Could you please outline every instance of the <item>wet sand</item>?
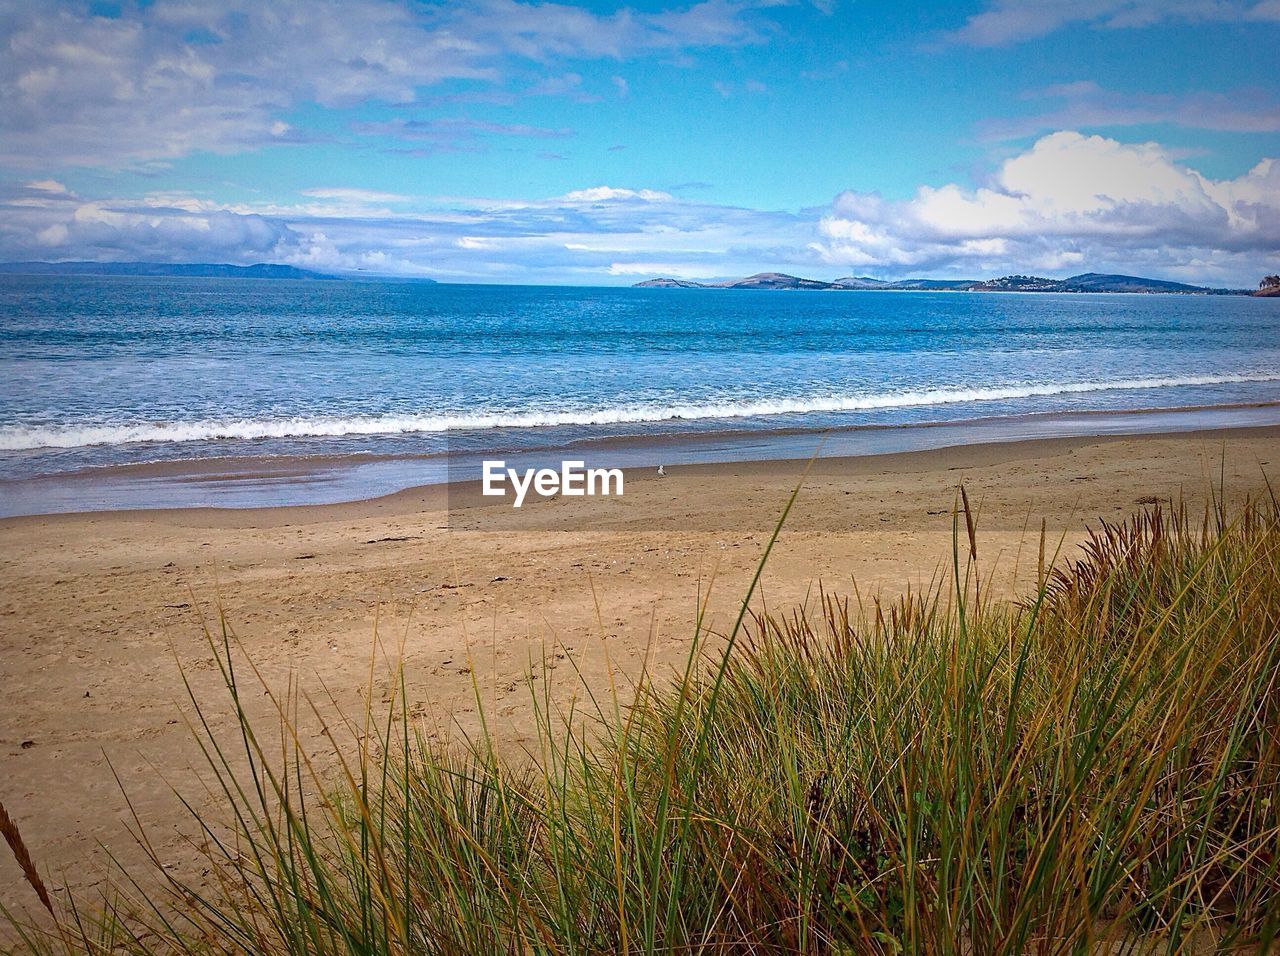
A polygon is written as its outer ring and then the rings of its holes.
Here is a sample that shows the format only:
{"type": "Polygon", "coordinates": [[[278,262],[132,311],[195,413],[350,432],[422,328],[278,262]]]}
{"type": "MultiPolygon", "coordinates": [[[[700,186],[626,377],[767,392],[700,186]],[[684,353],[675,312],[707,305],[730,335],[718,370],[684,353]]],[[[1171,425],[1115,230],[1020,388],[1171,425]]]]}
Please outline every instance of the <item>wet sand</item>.
{"type": "MultiPolygon", "coordinates": [[[[100,844],[135,865],[142,854],[127,833],[129,810],[111,771],[118,773],[157,850],[181,869],[197,865],[183,835],[192,831],[169,783],[201,805],[216,806],[201,790],[180,667],[220,733],[232,727],[230,708],[204,631],[222,616],[269,686],[280,690],[289,682],[351,714],[363,708],[374,654],[373,705],[390,696],[389,668],[404,667],[410,711],[442,732],[451,719],[474,731],[478,694],[503,745],[517,749],[532,731],[526,674],[551,679],[558,695],[572,694],[576,669],[595,690],[608,686],[611,665],[623,681],[647,656],[660,673],[680,663],[689,646],[697,604],[710,588],[708,625],[722,630],[732,618],[778,515],[807,462],[769,461],[668,467],[668,477],[629,470],[623,498],[537,500],[519,511],[479,496],[475,485],[418,489],[351,504],[262,509],[107,512],[0,520],[0,796],[51,884],[81,889],[102,885],[108,859],[100,844]]],[[[1232,497],[1264,488],[1263,474],[1280,468],[1280,427],[1155,436],[1057,439],[972,446],[869,457],[815,461],[764,575],[759,602],[776,609],[811,599],[818,587],[867,595],[927,587],[950,567],[955,490],[963,479],[979,514],[979,561],[1004,595],[1034,579],[1041,519],[1068,554],[1096,518],[1120,519],[1144,501],[1182,495],[1198,506],[1222,476],[1232,497]]],[[[8,855],[0,855],[0,903],[29,908],[34,900],[8,855]]],[[[247,702],[255,717],[270,718],[271,702],[258,690],[247,702]]],[[[320,755],[325,741],[307,738],[320,755]]]]}
{"type": "MultiPolygon", "coordinates": [[[[450,432],[447,454],[365,449],[340,451],[341,442],[320,454],[242,446],[235,453],[215,443],[195,443],[185,450],[196,457],[121,462],[122,448],[101,451],[108,461],[89,467],[67,469],[40,455],[25,463],[26,478],[10,470],[0,480],[0,518],[21,515],[133,509],[260,508],[365,501],[409,489],[479,480],[485,460],[501,459],[514,468],[558,467],[565,458],[584,459],[592,467],[652,470],[660,463],[681,466],[826,458],[861,458],[975,445],[1088,436],[1195,433],[1204,431],[1280,426],[1280,402],[1151,409],[1058,411],[954,421],[851,425],[823,431],[805,427],[707,431],[703,429],[569,439],[568,435],[528,428],[518,441],[510,435],[484,433],[479,447],[465,432],[450,432]]],[[[143,443],[128,448],[128,456],[157,455],[156,448],[143,443]]]]}

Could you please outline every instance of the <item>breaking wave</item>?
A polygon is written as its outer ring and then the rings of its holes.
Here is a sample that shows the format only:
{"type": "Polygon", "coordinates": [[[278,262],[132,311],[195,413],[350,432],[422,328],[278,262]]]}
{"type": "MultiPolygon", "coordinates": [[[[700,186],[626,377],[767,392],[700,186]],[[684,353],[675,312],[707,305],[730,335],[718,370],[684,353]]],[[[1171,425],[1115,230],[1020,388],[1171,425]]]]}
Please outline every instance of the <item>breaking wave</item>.
{"type": "Polygon", "coordinates": [[[724,420],[788,414],[832,413],[1007,400],[1094,392],[1280,381],[1280,372],[1236,375],[1141,378],[1114,381],[1016,385],[979,388],[948,388],[867,394],[817,395],[725,403],[667,405],[651,404],[598,408],[479,413],[397,414],[339,417],[249,418],[179,422],[36,426],[0,425],[0,450],[9,451],[148,443],[173,443],[231,440],[290,439],[435,433],[460,430],[658,423],[676,420],[724,420]]]}

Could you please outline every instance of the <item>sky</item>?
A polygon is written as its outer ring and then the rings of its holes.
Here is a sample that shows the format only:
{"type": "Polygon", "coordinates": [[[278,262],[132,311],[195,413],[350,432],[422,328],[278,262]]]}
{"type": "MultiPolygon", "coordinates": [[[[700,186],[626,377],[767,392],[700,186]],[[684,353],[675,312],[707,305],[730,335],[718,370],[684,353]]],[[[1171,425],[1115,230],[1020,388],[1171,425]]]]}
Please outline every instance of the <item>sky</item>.
{"type": "Polygon", "coordinates": [[[649,0],[572,4],[503,0],[445,3],[408,0],[132,0],[125,2],[0,1],[0,261],[279,262],[330,273],[417,276],[460,282],[627,284],[660,275],[709,280],[774,270],[818,278],[985,277],[1115,272],[1245,288],[1280,266],[1280,0],[986,0],[912,3],[863,0],[649,0]]]}

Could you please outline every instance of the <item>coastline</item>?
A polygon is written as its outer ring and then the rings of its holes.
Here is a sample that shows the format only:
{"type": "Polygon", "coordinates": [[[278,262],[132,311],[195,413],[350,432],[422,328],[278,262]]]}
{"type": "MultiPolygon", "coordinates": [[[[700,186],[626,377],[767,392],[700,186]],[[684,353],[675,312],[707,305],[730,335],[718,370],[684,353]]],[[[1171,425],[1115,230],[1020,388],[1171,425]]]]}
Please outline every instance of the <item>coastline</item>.
{"type": "Polygon", "coordinates": [[[360,453],[307,456],[208,457],[101,466],[66,473],[0,481],[0,520],[43,514],[215,508],[221,510],[309,507],[379,501],[405,494],[430,497],[425,489],[443,489],[446,497],[478,481],[483,460],[499,456],[516,468],[556,467],[564,459],[586,458],[592,467],[622,468],[630,479],[652,471],[660,464],[685,468],[784,461],[860,459],[930,450],[1064,438],[1081,439],[1153,434],[1190,434],[1219,430],[1262,428],[1280,425],[1280,401],[1152,409],[1059,411],[952,421],[853,425],[829,429],[728,430],[600,437],[572,442],[568,445],[436,455],[360,453]]]}

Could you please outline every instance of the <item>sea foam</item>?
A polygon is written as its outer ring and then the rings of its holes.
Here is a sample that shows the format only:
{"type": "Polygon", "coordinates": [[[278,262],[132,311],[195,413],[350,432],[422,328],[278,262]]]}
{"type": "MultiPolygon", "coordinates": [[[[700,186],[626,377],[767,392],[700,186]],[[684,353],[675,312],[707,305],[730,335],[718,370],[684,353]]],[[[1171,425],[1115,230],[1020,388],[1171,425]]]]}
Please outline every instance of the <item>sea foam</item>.
{"type": "Polygon", "coordinates": [[[0,450],[11,451],[150,443],[176,443],[233,440],[289,439],[441,433],[446,431],[658,423],[676,420],[730,420],[792,414],[849,412],[1008,400],[1108,391],[1169,388],[1280,381],[1280,371],[1237,375],[1166,377],[964,388],[945,388],[858,394],[823,394],[722,403],[680,404],[642,404],[559,410],[552,409],[505,412],[376,415],[341,417],[299,417],[206,419],[193,421],[0,426],[0,450]]]}

